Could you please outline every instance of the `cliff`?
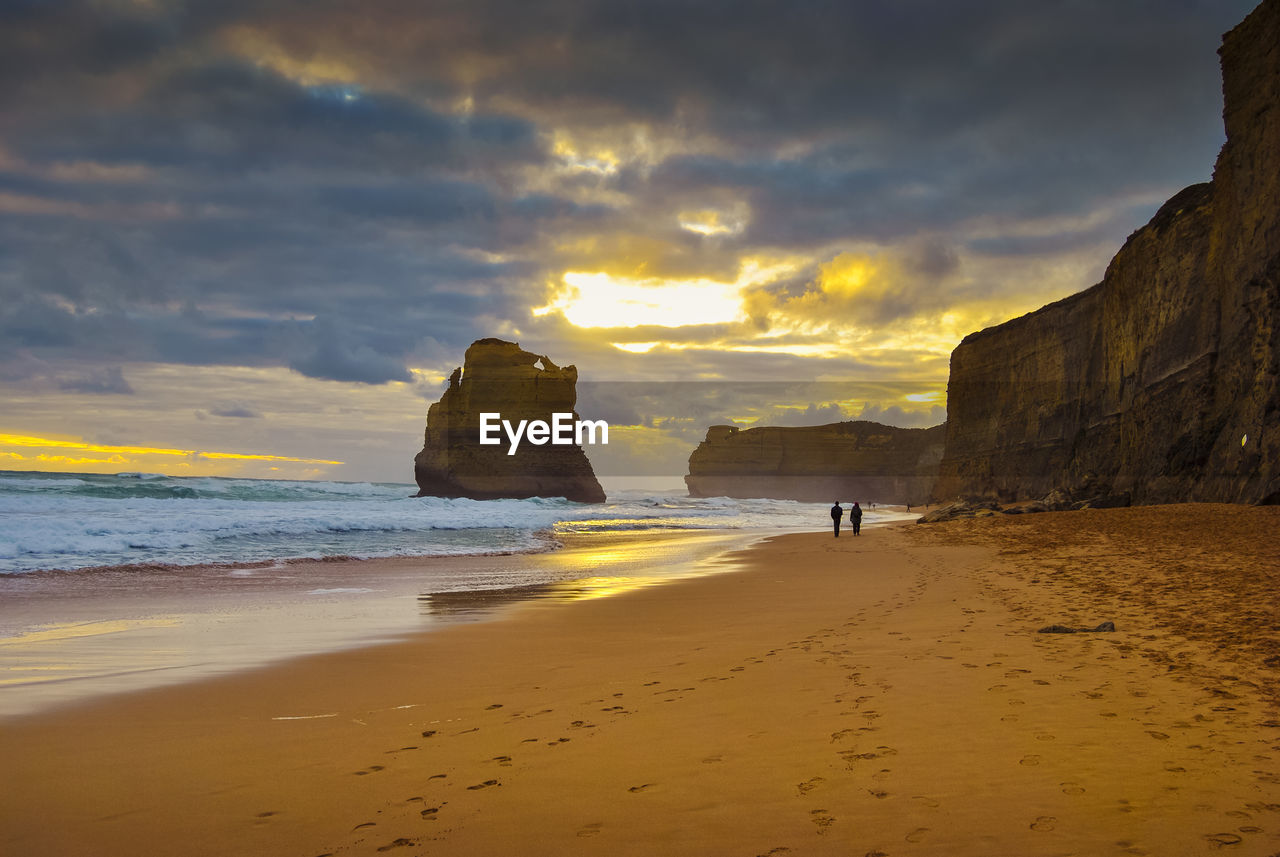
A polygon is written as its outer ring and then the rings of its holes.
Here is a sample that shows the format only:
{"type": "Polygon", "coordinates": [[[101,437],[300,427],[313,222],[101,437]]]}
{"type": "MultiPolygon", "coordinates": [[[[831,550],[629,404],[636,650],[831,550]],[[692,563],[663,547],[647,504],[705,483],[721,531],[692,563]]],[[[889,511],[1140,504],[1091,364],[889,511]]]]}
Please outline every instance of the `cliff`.
{"type": "Polygon", "coordinates": [[[1189,501],[1280,502],[1280,342],[1275,325],[1280,316],[1280,0],[1267,0],[1224,37],[1221,53],[1227,141],[1218,158],[1211,183],[1191,186],[1173,197],[1122,246],[1097,286],[1025,316],[966,337],[952,353],[945,452],[933,496],[984,495],[1006,500],[1040,497],[1058,488],[1075,498],[1111,504],[1189,501]]]}
{"type": "Polygon", "coordinates": [[[945,430],[942,425],[928,429],[902,429],[862,420],[809,427],[759,427],[743,430],[730,426],[713,426],[689,458],[689,472],[685,479],[691,496],[764,497],[819,502],[923,503],[930,494],[941,453],[945,430]]]}
{"type": "Polygon", "coordinates": [[[522,419],[551,422],[552,414],[575,412],[577,371],[574,366],[558,367],[546,357],[523,351],[518,344],[491,338],[476,341],[465,351],[464,366],[454,371],[443,397],[429,408],[423,448],[415,458],[415,474],[420,496],[465,497],[474,499],[560,497],[580,502],[604,502],[605,495],[581,446],[522,443],[511,456],[506,438],[496,445],[479,444],[480,413],[495,412],[514,423],[522,419]]]}

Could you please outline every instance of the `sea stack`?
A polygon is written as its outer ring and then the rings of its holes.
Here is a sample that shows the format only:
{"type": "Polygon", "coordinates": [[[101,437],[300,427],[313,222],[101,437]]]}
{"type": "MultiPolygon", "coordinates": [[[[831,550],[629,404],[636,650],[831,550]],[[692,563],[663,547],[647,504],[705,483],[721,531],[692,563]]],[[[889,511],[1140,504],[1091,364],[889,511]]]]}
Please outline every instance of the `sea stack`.
{"type": "Polygon", "coordinates": [[[461,497],[476,499],[563,497],[576,502],[600,503],[606,498],[581,445],[520,443],[512,455],[506,438],[494,445],[480,445],[481,414],[494,413],[515,424],[522,420],[551,422],[554,414],[572,413],[575,421],[577,367],[556,365],[547,357],[522,350],[517,343],[487,337],[473,343],[466,351],[463,366],[455,370],[441,399],[429,407],[423,448],[415,458],[415,476],[420,496],[461,497]]]}
{"type": "Polygon", "coordinates": [[[762,426],[743,430],[727,425],[712,426],[689,460],[689,471],[685,479],[691,497],[775,498],[814,502],[852,501],[891,504],[924,503],[931,494],[943,448],[945,428],[911,429],[892,427],[869,421],[849,421],[820,426],[798,427],[762,426]]]}
{"type": "Polygon", "coordinates": [[[1075,504],[1118,505],[1193,501],[1280,503],[1280,173],[1280,0],[1266,0],[1224,37],[1221,49],[1226,137],[1211,182],[1187,188],[1170,199],[1116,254],[1099,285],[1024,316],[966,337],[951,355],[945,454],[934,496],[942,500],[964,495],[983,495],[1007,501],[1056,495],[1075,504]]]}

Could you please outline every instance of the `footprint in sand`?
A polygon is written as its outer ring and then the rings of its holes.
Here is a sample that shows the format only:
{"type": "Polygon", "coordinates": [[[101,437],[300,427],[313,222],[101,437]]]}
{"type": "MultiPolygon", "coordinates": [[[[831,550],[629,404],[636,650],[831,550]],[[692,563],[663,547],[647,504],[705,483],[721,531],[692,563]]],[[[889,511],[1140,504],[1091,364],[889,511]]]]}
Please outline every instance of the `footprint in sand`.
{"type": "Polygon", "coordinates": [[[378,765],[373,765],[365,770],[354,772],[354,775],[361,776],[384,770],[384,766],[378,765]]]}
{"type": "Polygon", "coordinates": [[[1065,782],[1060,784],[1062,793],[1069,795],[1079,795],[1083,794],[1087,791],[1077,783],[1071,782],[1065,782]]]}
{"type": "Polygon", "coordinates": [[[1243,842],[1242,837],[1232,833],[1216,833],[1203,836],[1209,844],[1211,848],[1218,849],[1231,845],[1235,845],[1243,842]]]}
{"type": "Polygon", "coordinates": [[[577,831],[577,836],[582,837],[590,837],[598,835],[602,832],[603,823],[595,822],[597,823],[589,823],[577,831]]]}
{"type": "Polygon", "coordinates": [[[797,786],[799,794],[804,795],[818,787],[825,779],[819,776],[815,776],[797,786]]]}
{"type": "Polygon", "coordinates": [[[1040,764],[1041,756],[1033,754],[1023,757],[1019,762],[1020,765],[1025,766],[1036,766],[1040,764]]]}
{"type": "Polygon", "coordinates": [[[406,838],[399,838],[386,845],[377,848],[377,851],[382,852],[390,851],[395,848],[410,846],[415,846],[418,844],[417,840],[406,838]]]}
{"type": "Polygon", "coordinates": [[[722,755],[714,755],[705,758],[700,761],[704,764],[708,764],[719,763],[723,761],[722,755]]]}
{"type": "Polygon", "coordinates": [[[934,809],[940,805],[939,801],[930,797],[921,795],[912,796],[912,800],[917,801],[923,805],[934,809]]]}
{"type": "Polygon", "coordinates": [[[1184,767],[1172,762],[1164,762],[1163,768],[1166,772],[1179,773],[1185,773],[1187,769],[1184,767]]]}
{"type": "Polygon", "coordinates": [[[425,820],[436,820],[438,814],[443,805],[439,807],[433,807],[425,808],[420,811],[420,816],[425,820]]]}
{"type": "Polygon", "coordinates": [[[930,828],[925,827],[921,827],[912,831],[905,836],[905,841],[913,843],[919,843],[923,841],[926,836],[930,831],[930,828]]]}
{"type": "Polygon", "coordinates": [[[511,766],[512,759],[510,756],[502,755],[500,756],[494,757],[489,761],[494,761],[498,762],[502,766],[511,766]]]}
{"type": "Polygon", "coordinates": [[[479,784],[466,787],[469,790],[479,790],[495,786],[499,786],[502,784],[497,780],[490,779],[479,784]]]}
{"type": "Polygon", "coordinates": [[[372,822],[366,822],[357,825],[352,828],[353,831],[371,827],[376,826],[376,823],[372,822]]]}
{"type": "Polygon", "coordinates": [[[1158,740],[1167,740],[1171,737],[1168,734],[1161,732],[1153,730],[1146,730],[1146,734],[1158,740]]]}
{"type": "Polygon", "coordinates": [[[503,704],[495,704],[488,705],[485,710],[494,710],[502,708],[503,704]]]}
{"type": "Polygon", "coordinates": [[[835,818],[825,809],[811,810],[811,819],[815,825],[817,825],[819,834],[826,834],[831,825],[835,822],[835,818]]]}
{"type": "Polygon", "coordinates": [[[1030,829],[1043,832],[1055,830],[1057,818],[1052,816],[1039,816],[1035,821],[1030,824],[1030,829]]]}
{"type": "Polygon", "coordinates": [[[425,738],[430,738],[437,734],[437,730],[426,730],[421,733],[421,736],[425,738]]]}
{"type": "Polygon", "coordinates": [[[657,785],[656,783],[647,783],[640,785],[631,787],[627,790],[631,793],[639,793],[644,791],[657,785]]]}

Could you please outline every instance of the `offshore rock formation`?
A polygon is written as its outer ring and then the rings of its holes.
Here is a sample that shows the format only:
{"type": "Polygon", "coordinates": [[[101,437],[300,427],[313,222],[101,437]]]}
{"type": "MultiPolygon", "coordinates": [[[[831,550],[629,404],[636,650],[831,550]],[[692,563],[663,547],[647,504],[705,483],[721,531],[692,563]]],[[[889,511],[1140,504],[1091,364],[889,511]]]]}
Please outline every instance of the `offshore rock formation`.
{"type": "Polygon", "coordinates": [[[1186,501],[1280,502],[1280,124],[1280,0],[1266,0],[1225,37],[1221,50],[1227,141],[1218,158],[1212,182],[1187,188],[1168,201],[1117,253],[1099,285],[1022,317],[966,337],[952,354],[945,454],[934,496],[986,495],[1005,500],[1042,497],[1058,488],[1079,504],[1108,505],[1186,501]]]}
{"type": "Polygon", "coordinates": [[[851,501],[893,504],[923,503],[930,494],[942,452],[945,430],[942,425],[927,429],[903,429],[863,420],[808,427],[757,427],[744,430],[728,425],[712,426],[689,460],[689,472],[685,479],[691,496],[789,499],[814,502],[851,501]]]}
{"type": "Polygon", "coordinates": [[[550,421],[553,413],[573,413],[576,402],[576,367],[558,367],[546,357],[523,351],[518,344],[488,337],[475,342],[466,350],[463,367],[455,370],[441,399],[429,408],[423,448],[415,458],[415,474],[420,496],[465,497],[475,499],[561,497],[580,502],[604,502],[605,495],[581,446],[522,443],[511,456],[505,437],[499,445],[479,445],[480,413],[495,412],[514,423],[522,419],[550,421]]]}

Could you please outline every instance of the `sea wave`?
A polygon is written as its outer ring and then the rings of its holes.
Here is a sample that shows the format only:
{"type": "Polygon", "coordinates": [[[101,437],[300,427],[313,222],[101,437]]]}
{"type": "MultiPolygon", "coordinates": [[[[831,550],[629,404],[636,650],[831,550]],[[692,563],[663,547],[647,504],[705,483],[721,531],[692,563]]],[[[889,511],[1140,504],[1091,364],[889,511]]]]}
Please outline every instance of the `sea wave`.
{"type": "MultiPolygon", "coordinates": [[[[340,556],[361,557],[506,553],[546,550],[553,535],[597,532],[708,529],[820,529],[826,526],[826,505],[787,501],[689,497],[672,492],[623,491],[611,496],[606,504],[586,505],[555,498],[481,501],[412,496],[415,486],[392,483],[313,482],[124,474],[115,476],[0,472],[0,573],[11,574],[42,570],[156,564],[187,566],[340,556]]],[[[883,518],[869,510],[867,524],[883,518]]]]}

